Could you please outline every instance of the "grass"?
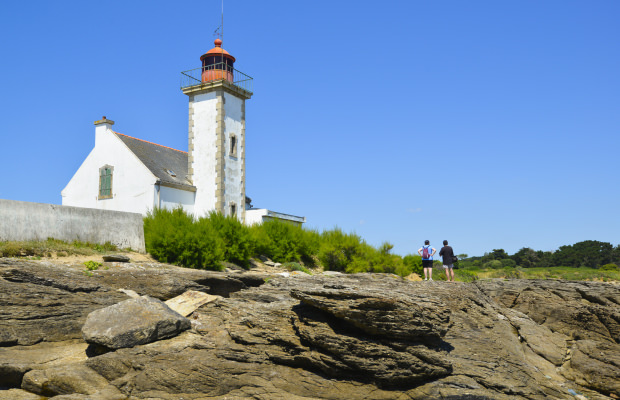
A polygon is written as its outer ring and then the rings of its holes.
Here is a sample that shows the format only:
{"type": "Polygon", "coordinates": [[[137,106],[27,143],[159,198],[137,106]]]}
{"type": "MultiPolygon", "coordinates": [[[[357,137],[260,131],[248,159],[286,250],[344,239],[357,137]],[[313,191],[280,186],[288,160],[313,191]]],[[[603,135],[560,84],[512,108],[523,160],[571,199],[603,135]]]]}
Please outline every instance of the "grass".
{"type": "Polygon", "coordinates": [[[312,275],[312,272],[307,268],[299,263],[295,262],[288,262],[283,264],[283,267],[292,272],[297,271],[312,275]]]}
{"type": "Polygon", "coordinates": [[[21,257],[31,259],[39,259],[42,257],[50,257],[55,256],[60,257],[64,257],[72,255],[96,255],[120,251],[116,246],[109,243],[102,244],[104,245],[78,241],[68,242],[51,238],[44,241],[22,241],[0,242],[0,257],[21,257]]]}
{"type": "MultiPolygon", "coordinates": [[[[602,281],[607,282],[620,281],[620,270],[612,270],[588,268],[558,267],[538,268],[513,268],[487,269],[474,267],[454,269],[456,281],[470,282],[480,279],[557,279],[583,281],[602,281]]],[[[109,243],[103,245],[77,241],[69,242],[49,238],[43,241],[0,242],[0,257],[20,257],[25,259],[34,260],[44,257],[64,257],[74,255],[99,255],[111,252],[120,252],[124,251],[109,243]]],[[[307,273],[312,272],[298,262],[289,262],[284,264],[285,268],[291,271],[301,271],[307,273]]],[[[446,280],[443,268],[435,268],[433,275],[434,280],[446,280]]],[[[92,273],[96,269],[93,261],[93,265],[86,265],[86,272],[92,273]]]]}
{"type": "Polygon", "coordinates": [[[585,281],[620,281],[620,271],[607,271],[599,269],[589,268],[557,267],[539,268],[519,268],[487,269],[476,269],[472,268],[461,270],[455,270],[457,280],[467,281],[467,279],[462,279],[464,274],[475,274],[478,279],[491,279],[495,278],[512,279],[555,279],[585,281]]]}

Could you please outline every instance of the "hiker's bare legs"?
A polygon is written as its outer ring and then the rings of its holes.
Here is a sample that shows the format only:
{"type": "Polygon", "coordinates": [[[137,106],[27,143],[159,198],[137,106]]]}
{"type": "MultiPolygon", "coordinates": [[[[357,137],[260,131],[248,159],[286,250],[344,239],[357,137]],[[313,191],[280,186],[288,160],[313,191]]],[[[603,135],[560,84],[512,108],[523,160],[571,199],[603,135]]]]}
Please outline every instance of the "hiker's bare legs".
{"type": "Polygon", "coordinates": [[[450,268],[446,266],[444,266],[444,270],[446,275],[446,280],[449,281],[454,281],[454,273],[453,268],[450,268]]]}

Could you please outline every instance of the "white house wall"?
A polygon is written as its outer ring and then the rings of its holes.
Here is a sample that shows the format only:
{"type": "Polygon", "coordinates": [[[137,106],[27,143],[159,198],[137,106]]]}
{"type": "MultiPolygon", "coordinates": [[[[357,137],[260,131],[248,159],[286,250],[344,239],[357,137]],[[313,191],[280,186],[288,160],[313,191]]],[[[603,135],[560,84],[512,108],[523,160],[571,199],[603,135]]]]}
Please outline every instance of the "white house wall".
{"type": "Polygon", "coordinates": [[[245,215],[245,224],[249,226],[257,224],[261,224],[263,221],[263,217],[267,216],[268,210],[266,209],[253,209],[249,210],[246,210],[245,215]]]}
{"type": "Polygon", "coordinates": [[[62,192],[62,205],[139,213],[143,214],[154,207],[154,185],[156,178],[138,159],[114,133],[107,129],[106,125],[99,125],[96,129],[96,138],[95,147],[88,156],[62,192]],[[113,167],[112,180],[112,198],[104,199],[99,199],[99,180],[100,168],[106,165],[113,167]]]}
{"type": "Polygon", "coordinates": [[[245,225],[251,225],[260,224],[267,221],[275,219],[286,222],[294,224],[300,226],[306,222],[306,218],[282,213],[275,212],[267,209],[251,209],[245,211],[245,225]]]}
{"type": "Polygon", "coordinates": [[[189,146],[193,146],[193,161],[190,167],[193,168],[193,185],[196,187],[194,211],[197,217],[205,216],[208,211],[215,209],[216,205],[216,189],[215,185],[216,179],[216,122],[217,112],[216,108],[217,100],[215,92],[195,94],[189,105],[191,113],[193,117],[190,121],[193,126],[193,143],[189,143],[189,146]]]}
{"type": "MultiPolygon", "coordinates": [[[[159,196],[157,200],[160,208],[173,209],[180,206],[189,214],[193,214],[194,210],[194,198],[195,192],[192,192],[163,186],[159,186],[159,196]]],[[[158,187],[156,185],[156,192],[158,187]]]]}

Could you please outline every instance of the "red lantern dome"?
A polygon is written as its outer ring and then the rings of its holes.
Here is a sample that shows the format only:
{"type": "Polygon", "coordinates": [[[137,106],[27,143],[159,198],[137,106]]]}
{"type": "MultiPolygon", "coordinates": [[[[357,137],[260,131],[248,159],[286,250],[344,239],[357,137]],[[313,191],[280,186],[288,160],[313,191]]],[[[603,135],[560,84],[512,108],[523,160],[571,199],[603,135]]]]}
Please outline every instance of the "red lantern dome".
{"type": "Polygon", "coordinates": [[[233,75],[235,58],[222,48],[222,40],[217,39],[214,41],[215,47],[210,50],[201,56],[200,59],[202,63],[202,73],[201,78],[202,82],[225,79],[231,82],[234,82],[234,77],[233,75]]]}

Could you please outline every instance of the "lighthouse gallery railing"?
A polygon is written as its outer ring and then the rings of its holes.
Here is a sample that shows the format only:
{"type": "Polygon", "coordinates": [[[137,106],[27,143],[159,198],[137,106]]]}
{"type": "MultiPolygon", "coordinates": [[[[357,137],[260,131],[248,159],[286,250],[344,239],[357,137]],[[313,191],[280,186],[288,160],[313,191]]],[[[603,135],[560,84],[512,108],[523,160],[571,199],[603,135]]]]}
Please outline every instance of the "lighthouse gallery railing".
{"type": "Polygon", "coordinates": [[[181,81],[180,83],[181,89],[201,84],[215,79],[204,79],[204,77],[210,75],[215,78],[223,79],[224,77],[240,88],[249,92],[253,92],[253,78],[223,63],[215,64],[190,70],[181,72],[181,81]],[[222,74],[214,74],[221,70],[222,74]],[[213,74],[206,73],[204,71],[213,72],[213,74]],[[223,71],[227,71],[227,73],[223,73],[223,71]],[[232,71],[232,79],[230,79],[231,75],[232,71]]]}

